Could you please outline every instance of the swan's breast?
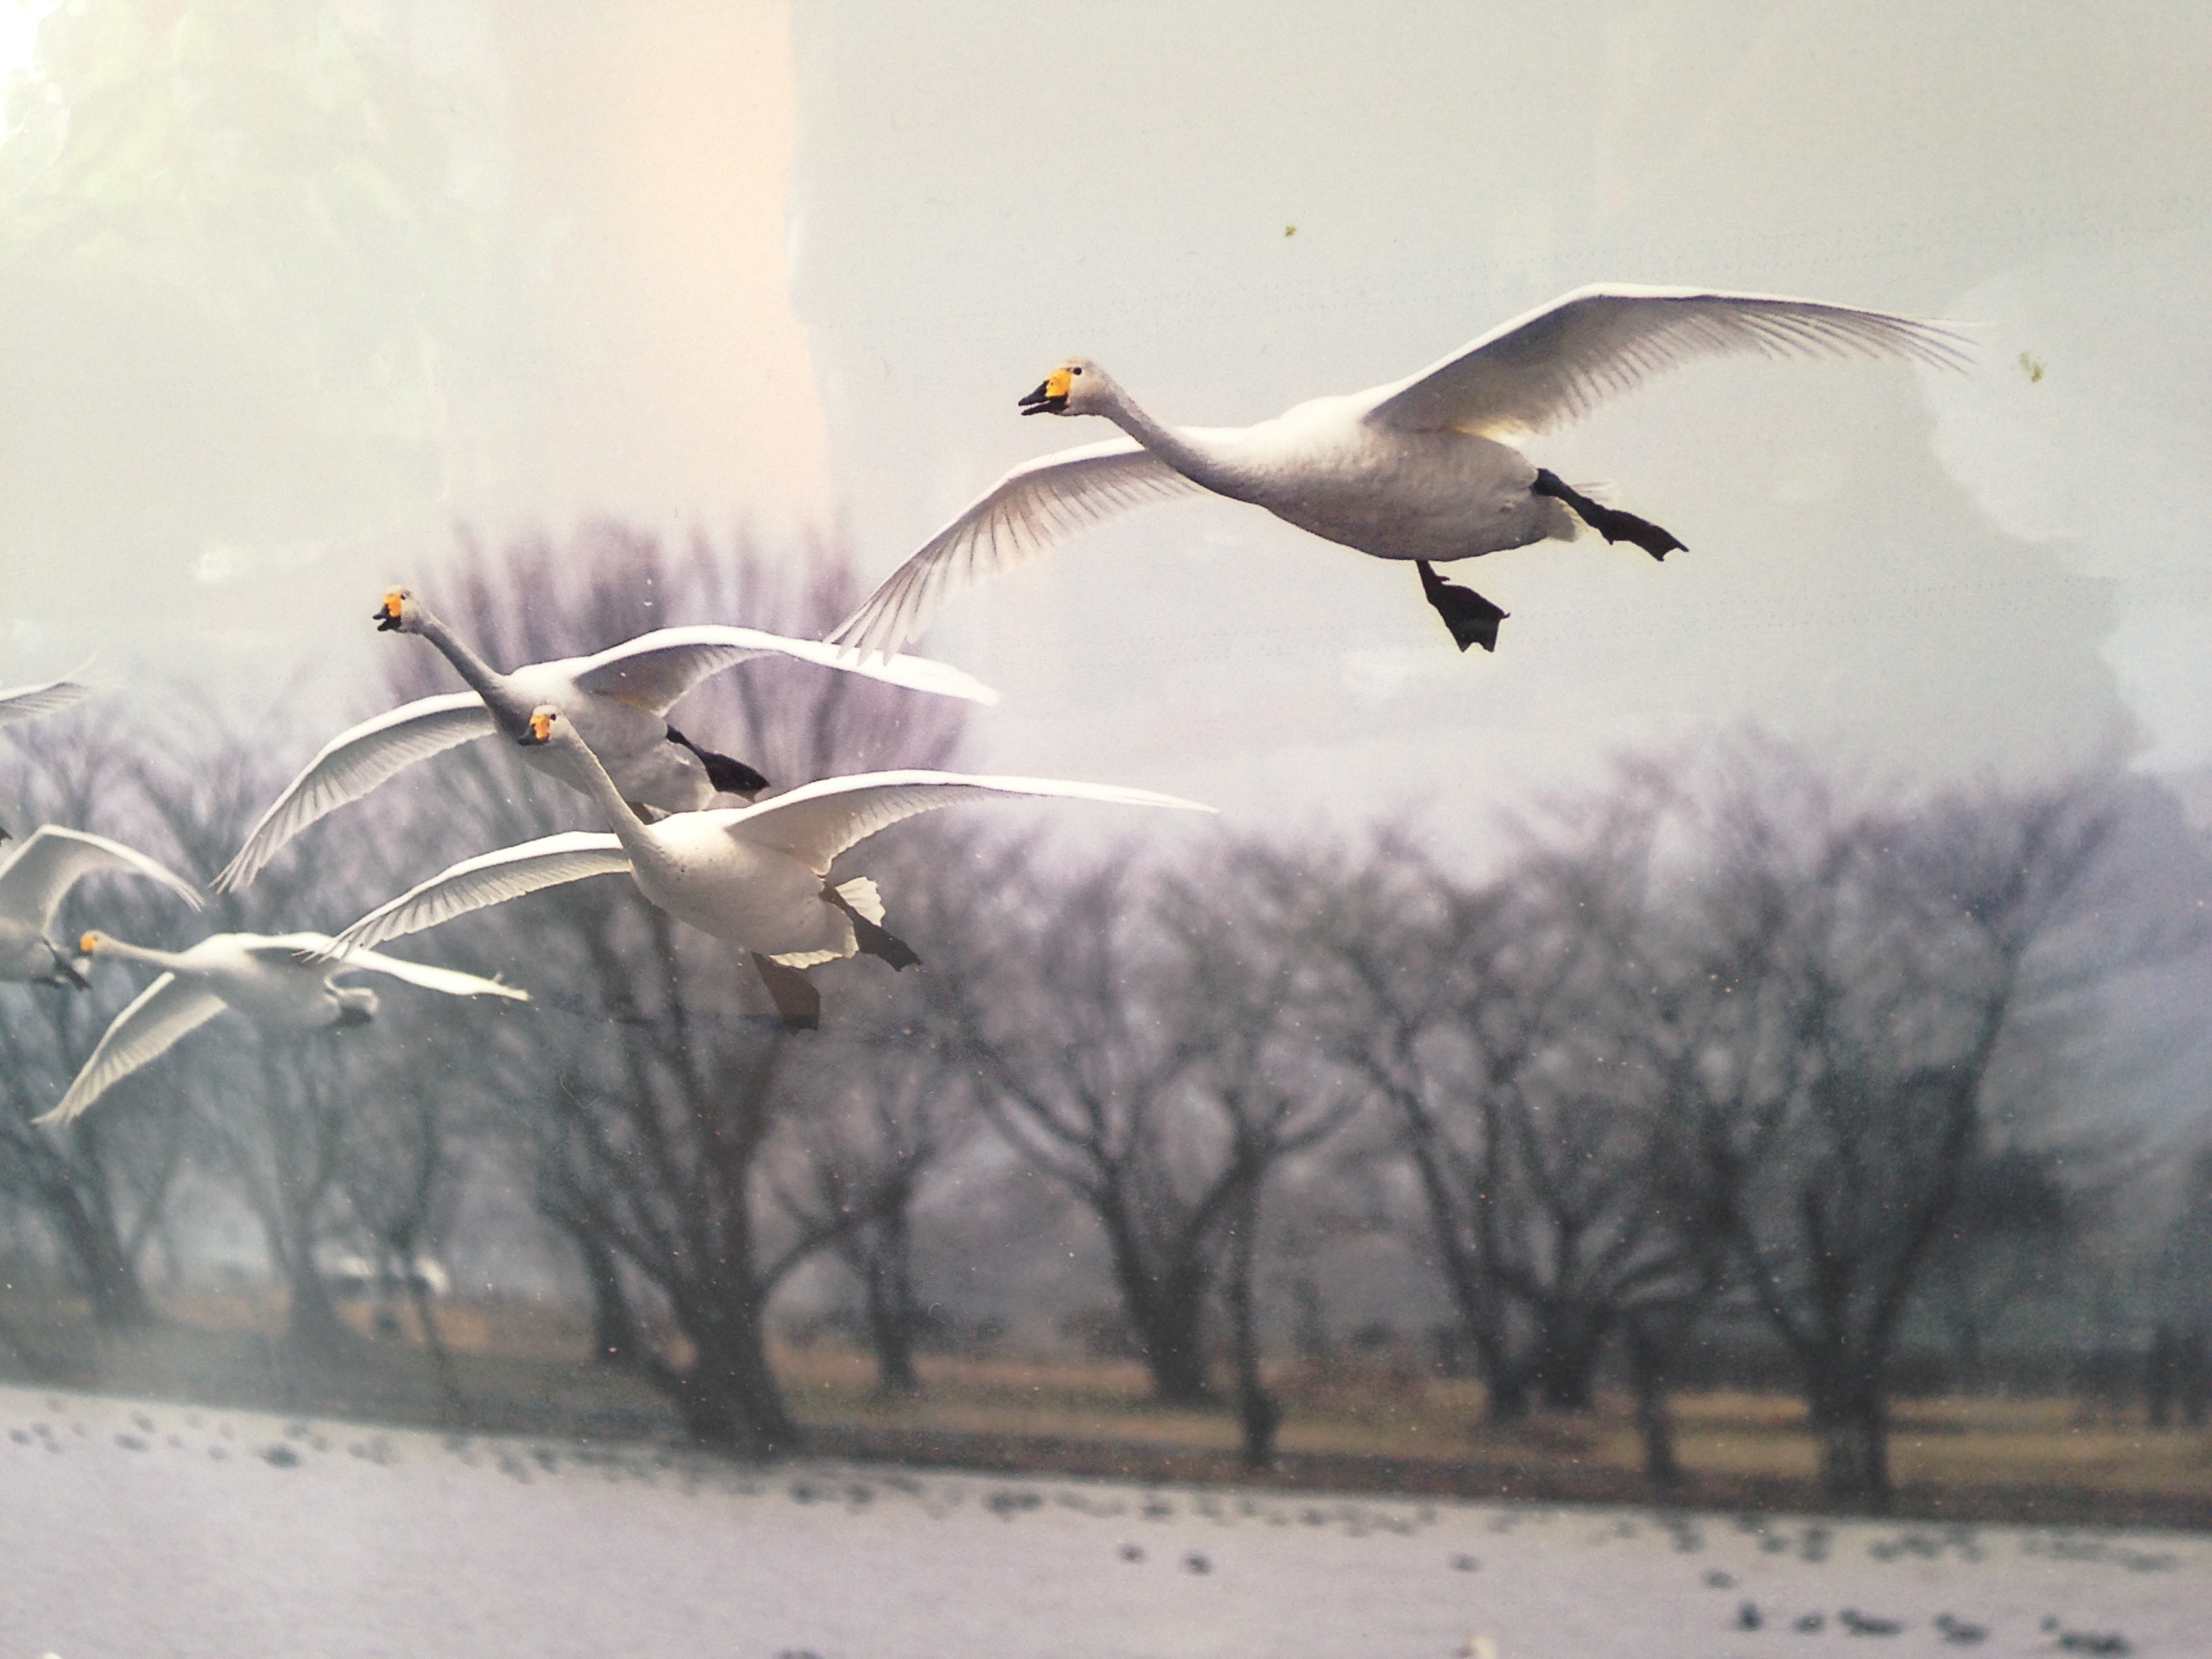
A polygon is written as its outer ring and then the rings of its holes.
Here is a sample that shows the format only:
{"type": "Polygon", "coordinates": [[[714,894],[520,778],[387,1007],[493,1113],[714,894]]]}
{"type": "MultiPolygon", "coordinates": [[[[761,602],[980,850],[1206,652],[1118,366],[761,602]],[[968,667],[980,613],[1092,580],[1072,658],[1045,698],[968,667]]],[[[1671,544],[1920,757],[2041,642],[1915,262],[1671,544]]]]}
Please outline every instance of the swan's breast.
{"type": "Polygon", "coordinates": [[[1449,430],[1408,432],[1351,419],[1286,433],[1278,441],[1277,487],[1260,503],[1301,528],[1381,557],[1454,558],[1524,543],[1534,468],[1518,451],[1489,439],[1449,430]]]}
{"type": "Polygon", "coordinates": [[[636,882],[647,898],[689,925],[751,950],[770,955],[820,947],[821,918],[836,915],[818,897],[823,882],[801,863],[781,852],[737,840],[708,817],[678,814],[653,826],[654,857],[633,860],[636,882]]]}
{"type": "Polygon", "coordinates": [[[314,1030],[335,1023],[338,1010],[327,988],[325,969],[307,965],[254,959],[241,956],[238,960],[219,959],[198,966],[193,970],[228,1005],[264,1030],[278,1032],[314,1030]]]}

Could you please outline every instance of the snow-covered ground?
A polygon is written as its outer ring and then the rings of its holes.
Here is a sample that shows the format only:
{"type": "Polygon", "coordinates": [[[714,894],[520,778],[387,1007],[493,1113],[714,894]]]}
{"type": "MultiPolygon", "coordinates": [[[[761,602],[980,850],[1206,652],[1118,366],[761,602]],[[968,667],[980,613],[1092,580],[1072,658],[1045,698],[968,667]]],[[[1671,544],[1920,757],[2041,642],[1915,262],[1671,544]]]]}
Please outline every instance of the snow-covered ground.
{"type": "Polygon", "coordinates": [[[2185,1659],[2212,1654],[2212,1539],[2166,1534],[1920,1527],[1145,1488],[1057,1479],[1008,1480],[800,1463],[760,1474],[647,1447],[460,1438],[169,1405],[0,1389],[0,1659],[400,1656],[636,1656],[638,1659],[989,1659],[989,1656],[1449,1659],[1492,1639],[1498,1659],[1747,1659],[2121,1652],[2185,1659]]]}

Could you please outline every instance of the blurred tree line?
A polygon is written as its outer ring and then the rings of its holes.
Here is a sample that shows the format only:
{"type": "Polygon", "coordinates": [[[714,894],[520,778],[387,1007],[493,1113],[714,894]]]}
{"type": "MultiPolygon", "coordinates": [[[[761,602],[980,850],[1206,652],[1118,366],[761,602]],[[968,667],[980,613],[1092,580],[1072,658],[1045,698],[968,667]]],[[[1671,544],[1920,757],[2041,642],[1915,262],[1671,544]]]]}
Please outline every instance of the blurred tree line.
{"type": "MultiPolygon", "coordinates": [[[[1479,1371],[1492,1417],[1587,1410],[1602,1378],[1631,1389],[1652,1480],[1676,1480],[1667,1396],[1760,1334],[1807,1403],[1830,1496],[1878,1504],[1887,1492],[1887,1419],[1911,1350],[1942,1352],[1958,1385],[2002,1382],[2005,1356],[2063,1345],[2123,1304],[2162,1332],[2177,1380],[2212,1325],[2212,1153],[2183,1180],[2093,1110],[2102,1008],[2136,975],[2197,951],[2206,866],[2199,842],[2147,787],[2102,774],[1881,799],[1844,790],[1795,751],[1751,738],[1671,762],[1647,757],[1513,824],[1507,853],[1472,877],[1387,827],[1356,846],[1220,832],[1168,858],[1126,850],[1085,861],[986,812],[951,812],[898,829],[840,866],[875,875],[921,969],[833,964],[823,1030],[787,1032],[735,951],[680,927],[612,879],[556,890],[407,941],[404,952],[522,983],[536,1000],[495,1007],[393,993],[369,1030],[264,1046],[234,1015],[194,1036],[64,1131],[33,1128],[136,985],[108,972],[84,995],[11,986],[0,999],[0,1249],[58,1263],[104,1327],[148,1322],[147,1263],[190,1254],[194,1216],[219,1191],[254,1218],[298,1354],[337,1364],[352,1340],[325,1281],[331,1246],[362,1252],[415,1308],[444,1388],[459,1403],[420,1261],[447,1247],[471,1183],[504,1180],[525,1190],[592,1303],[594,1359],[638,1368],[702,1441],[768,1455],[799,1441],[772,1363],[769,1312],[799,1268],[826,1261],[848,1273],[887,1394],[920,1387],[915,1356],[956,1295],[918,1280],[933,1189],[957,1186],[962,1216],[1017,1249],[1041,1184],[1102,1241],[1115,1307],[1105,1329],[1145,1364],[1161,1400],[1235,1409],[1251,1462],[1268,1462],[1281,1412],[1261,1357],[1285,1333],[1260,1310],[1287,1300],[1310,1358],[1331,1343],[1316,1255],[1348,1233],[1394,1238],[1449,1312],[1443,1347],[1479,1371]],[[2148,821],[2169,879],[2157,903],[2132,878],[2148,821]]],[[[332,930],[448,860],[590,821],[586,807],[489,741],[430,762],[304,836],[253,884],[188,924],[128,883],[86,884],[63,922],[173,946],[213,928],[332,930]]],[[[582,653],[664,624],[721,619],[817,636],[854,599],[850,569],[826,556],[802,567],[599,526],[569,544],[472,554],[428,598],[495,663],[582,653]]],[[[327,732],[125,714],[112,702],[11,734],[12,820],[98,829],[204,876],[327,732]]],[[[962,708],[800,665],[757,662],[715,678],[685,704],[684,726],[787,786],[839,772],[957,763],[962,708]]],[[[452,686],[447,665],[420,642],[395,638],[378,708],[452,686]]]]}

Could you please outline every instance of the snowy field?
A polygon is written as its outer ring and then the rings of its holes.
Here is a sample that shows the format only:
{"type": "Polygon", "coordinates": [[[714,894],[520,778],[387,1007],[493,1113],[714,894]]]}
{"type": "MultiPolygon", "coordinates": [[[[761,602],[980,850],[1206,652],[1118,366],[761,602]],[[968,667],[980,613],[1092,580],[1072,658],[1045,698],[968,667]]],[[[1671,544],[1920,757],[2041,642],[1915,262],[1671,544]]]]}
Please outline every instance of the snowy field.
{"type": "Polygon", "coordinates": [[[0,1388],[0,1659],[400,1656],[637,1656],[639,1659],[1078,1659],[1146,1656],[1444,1659],[1493,1644],[1498,1659],[1667,1659],[2108,1653],[2191,1659],[2212,1653],[2212,1540],[2185,1535],[1878,1525],[1144,1488],[1058,1479],[1006,1480],[799,1463],[758,1474],[653,1448],[459,1437],[0,1388]]]}

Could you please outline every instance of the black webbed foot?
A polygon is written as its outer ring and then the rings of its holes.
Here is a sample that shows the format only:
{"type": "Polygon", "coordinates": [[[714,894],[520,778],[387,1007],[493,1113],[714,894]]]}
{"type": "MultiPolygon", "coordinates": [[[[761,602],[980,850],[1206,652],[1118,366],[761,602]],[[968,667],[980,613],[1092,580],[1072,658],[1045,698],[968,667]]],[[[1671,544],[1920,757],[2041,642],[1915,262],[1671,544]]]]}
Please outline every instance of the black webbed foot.
{"type": "Polygon", "coordinates": [[[750,957],[775,1005],[786,1030],[816,1030],[820,1024],[821,996],[819,992],[802,972],[755,951],[750,957]]]}
{"type": "Polygon", "coordinates": [[[823,898],[845,914],[854,927],[858,951],[885,961],[896,971],[920,963],[921,959],[916,951],[883,927],[860,914],[836,889],[825,887],[823,898]]]}
{"type": "Polygon", "coordinates": [[[672,726],[666,729],[667,740],[686,749],[702,762],[711,784],[717,792],[736,794],[750,800],[768,787],[770,781],[750,767],[731,757],[701,748],[672,726]]]}
{"type": "Polygon", "coordinates": [[[1530,493],[1559,500],[1610,543],[1631,542],[1656,560],[1662,561],[1668,551],[1685,550],[1686,546],[1666,529],[1633,514],[1605,507],[1571,488],[1547,469],[1540,469],[1530,493]]]}
{"type": "Polygon", "coordinates": [[[1415,561],[1425,597],[1447,625],[1460,651],[1479,644],[1486,652],[1494,652],[1499,624],[1510,614],[1472,590],[1453,584],[1437,574],[1427,561],[1415,561]]]}

